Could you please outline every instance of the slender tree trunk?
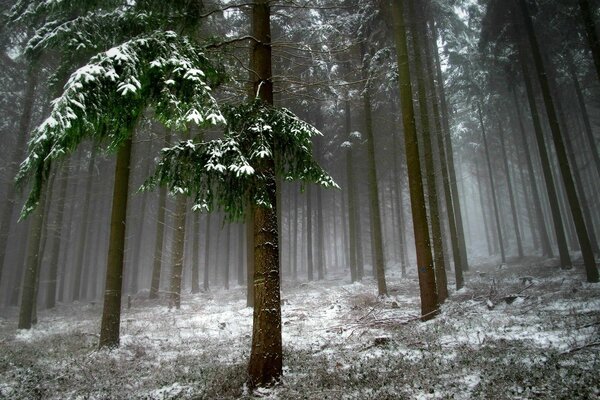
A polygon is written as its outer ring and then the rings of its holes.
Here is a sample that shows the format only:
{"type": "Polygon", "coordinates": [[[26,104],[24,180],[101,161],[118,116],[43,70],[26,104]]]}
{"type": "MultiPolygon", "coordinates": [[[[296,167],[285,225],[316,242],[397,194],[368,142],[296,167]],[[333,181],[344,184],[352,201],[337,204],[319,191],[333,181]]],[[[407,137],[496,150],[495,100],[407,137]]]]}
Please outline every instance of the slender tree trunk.
{"type": "MultiPolygon", "coordinates": [[[[353,151],[351,143],[347,148],[346,153],[346,179],[348,187],[347,195],[348,203],[348,207],[349,251],[351,279],[351,282],[355,282],[359,279],[358,275],[357,256],[357,246],[358,244],[356,238],[357,233],[356,218],[357,218],[355,192],[355,183],[353,180],[355,175],[354,170],[353,151]]],[[[349,101],[346,99],[346,130],[350,135],[350,112],[349,101]]]]}
{"type": "MultiPolygon", "coordinates": [[[[463,267],[463,263],[461,258],[460,243],[458,235],[451,188],[447,157],[444,144],[444,135],[439,106],[439,100],[432,60],[432,38],[426,35],[425,39],[427,75],[432,92],[432,109],[436,133],[438,139],[437,144],[438,155],[440,162],[444,195],[444,199],[447,213],[455,272],[456,289],[459,290],[464,286],[463,267]]],[[[436,36],[433,36],[434,41],[436,36]]]]}
{"type": "Polygon", "coordinates": [[[542,58],[529,9],[525,0],[519,0],[527,34],[531,47],[533,57],[546,109],[560,171],[576,231],[579,244],[584,261],[586,272],[588,282],[599,282],[599,275],[586,226],[570,168],[562,134],[556,113],[553,97],[552,97],[548,78],[542,58]]]}
{"type": "Polygon", "coordinates": [[[415,5],[416,0],[409,0],[409,13],[414,21],[413,44],[414,50],[413,55],[417,85],[417,90],[421,123],[421,137],[423,145],[427,187],[427,203],[429,207],[433,249],[438,299],[440,303],[444,302],[448,296],[442,233],[438,205],[438,196],[435,167],[433,158],[434,150],[432,144],[427,90],[425,80],[424,69],[425,65],[422,61],[422,52],[424,44],[426,23],[422,15],[421,5],[415,5]]]}
{"type": "Polygon", "coordinates": [[[507,153],[506,150],[505,133],[500,122],[498,125],[502,156],[504,163],[504,168],[506,172],[507,186],[509,197],[511,209],[512,220],[515,232],[515,235],[518,252],[518,258],[522,259],[524,255],[523,250],[521,235],[519,228],[518,222],[518,218],[514,193],[512,179],[511,179],[507,153]]]}
{"type": "MultiPolygon", "coordinates": [[[[154,250],[153,265],[149,298],[154,299],[158,298],[160,286],[162,263],[163,259],[164,241],[166,211],[167,193],[167,189],[162,186],[159,190],[159,196],[157,208],[157,221],[155,245],[154,250]]],[[[164,142],[166,146],[170,145],[171,131],[167,129],[165,136],[164,142]]]]}
{"type": "Polygon", "coordinates": [[[35,306],[39,271],[39,260],[43,251],[41,244],[42,234],[44,224],[46,204],[46,198],[48,194],[48,186],[42,189],[42,195],[36,208],[31,216],[32,220],[29,226],[29,231],[27,243],[27,252],[25,269],[21,293],[21,302],[19,316],[18,329],[30,329],[33,322],[33,315],[35,306]]]}
{"type": "Polygon", "coordinates": [[[313,236],[312,221],[313,217],[312,208],[312,186],[308,185],[306,189],[306,203],[307,239],[307,273],[308,281],[313,281],[314,277],[313,243],[313,236]]]}
{"type": "Polygon", "coordinates": [[[154,299],[158,298],[160,287],[160,283],[162,264],[164,243],[165,221],[166,208],[167,190],[166,188],[159,188],[159,196],[157,208],[157,221],[155,245],[154,250],[153,265],[149,298],[154,299]]]}
{"type": "Polygon", "coordinates": [[[298,260],[298,237],[299,221],[298,198],[298,194],[299,190],[293,190],[294,204],[294,214],[293,237],[293,251],[291,252],[292,258],[292,263],[291,267],[292,271],[292,279],[295,283],[298,278],[297,274],[298,260]]]}
{"type": "Polygon", "coordinates": [[[84,267],[83,263],[87,241],[89,229],[88,228],[90,215],[89,210],[90,205],[95,162],[95,157],[96,151],[94,146],[90,157],[86,174],[85,194],[82,206],[82,222],[80,230],[81,233],[79,237],[75,259],[75,271],[72,301],[78,301],[81,297],[81,286],[82,274],[84,267]]]}
{"type": "Polygon", "coordinates": [[[542,249],[542,253],[544,256],[553,257],[553,252],[542,209],[542,203],[535,177],[536,177],[533,166],[530,150],[525,132],[521,110],[515,88],[513,87],[512,89],[517,118],[519,123],[520,141],[525,157],[529,179],[533,197],[533,206],[535,210],[537,231],[540,238],[542,249]]]}
{"type": "Polygon", "coordinates": [[[388,296],[385,276],[384,255],[380,204],[375,157],[375,141],[373,129],[371,99],[369,91],[369,83],[365,88],[363,97],[364,105],[367,140],[368,171],[369,179],[369,198],[371,222],[372,242],[374,256],[373,258],[375,275],[377,282],[379,296],[388,296]]]}
{"type": "MultiPolygon", "coordinates": [[[[254,304],[252,346],[248,370],[251,387],[269,385],[278,380],[282,374],[282,350],[280,288],[277,219],[277,209],[256,206],[254,213],[254,304]]],[[[253,45],[252,64],[256,75],[254,86],[260,99],[268,104],[273,104],[273,91],[271,61],[270,0],[255,0],[252,9],[252,35],[256,40],[253,45]]],[[[265,188],[269,203],[276,207],[276,188],[275,167],[273,159],[265,159],[259,167],[259,172],[266,176],[265,188]]]]}
{"type": "Polygon", "coordinates": [[[244,224],[240,223],[238,227],[238,243],[237,241],[238,247],[237,252],[238,256],[237,269],[237,281],[239,286],[243,285],[245,281],[244,270],[244,246],[245,240],[244,242],[245,229],[244,224]]]}
{"type": "Polygon", "coordinates": [[[111,216],[109,245],[107,263],[103,311],[99,344],[99,348],[106,347],[113,348],[119,345],[122,286],[125,245],[125,237],[129,182],[132,141],[131,136],[122,145],[117,154],[111,216]]]}
{"type": "Polygon", "coordinates": [[[65,221],[65,211],[67,190],[70,173],[70,162],[67,158],[62,166],[62,178],[57,198],[58,206],[52,223],[54,230],[51,243],[51,258],[49,264],[49,270],[45,304],[48,309],[54,308],[56,304],[58,273],[58,263],[60,252],[63,225],[65,221]]]}
{"type": "MultiPolygon", "coordinates": [[[[30,136],[31,119],[35,97],[39,68],[36,62],[28,67],[26,75],[26,83],[25,92],[23,98],[22,112],[20,118],[17,139],[11,161],[6,172],[9,179],[13,179],[23,158],[23,154],[26,146],[27,140],[30,136]]],[[[11,182],[6,189],[6,203],[3,208],[0,218],[0,284],[1,281],[6,254],[8,250],[8,241],[10,232],[11,222],[13,216],[16,203],[16,194],[15,187],[11,182]]]]}
{"type": "Polygon", "coordinates": [[[181,291],[183,272],[185,241],[185,230],[186,214],[187,198],[183,195],[178,195],[175,199],[174,225],[175,231],[173,235],[172,255],[171,264],[172,265],[170,281],[169,306],[180,310],[181,302],[181,291]]]}
{"type": "Polygon", "coordinates": [[[526,52],[524,44],[521,39],[520,30],[517,30],[516,34],[520,45],[519,50],[520,64],[522,69],[534,130],[537,145],[544,179],[547,192],[552,220],[557,241],[560,262],[562,268],[567,269],[572,267],[567,245],[565,232],[553,176],[549,157],[539,116],[534,90],[525,56],[526,52]]]}
{"type": "Polygon", "coordinates": [[[594,20],[594,17],[592,7],[590,5],[589,0],[579,0],[579,4],[581,15],[583,20],[587,38],[588,42],[590,48],[592,53],[598,79],[600,82],[600,40],[598,36],[594,20]]]}
{"type": "Polygon", "coordinates": [[[199,293],[200,289],[199,280],[199,252],[200,220],[200,213],[194,213],[192,217],[193,224],[192,245],[192,263],[191,270],[192,274],[191,279],[191,293],[195,294],[199,293]]]}
{"type": "Polygon", "coordinates": [[[482,135],[489,178],[494,213],[499,245],[501,254],[501,259],[503,264],[506,263],[506,258],[500,220],[494,181],[493,172],[490,158],[489,149],[485,127],[483,117],[480,106],[478,104],[478,113],[482,135]]]}
{"type": "Polygon", "coordinates": [[[421,306],[422,320],[432,319],[438,311],[438,300],[436,287],[435,274],[429,236],[427,216],[420,164],[420,160],[412,95],[412,88],[410,76],[407,41],[407,30],[404,18],[403,1],[393,1],[392,6],[399,71],[399,84],[405,140],[405,148],[408,172],[414,233],[416,249],[418,274],[421,298],[421,306]]]}
{"type": "Polygon", "coordinates": [[[209,214],[206,216],[207,220],[206,225],[205,248],[205,255],[204,253],[205,258],[203,274],[203,289],[205,292],[209,290],[210,284],[210,252],[212,231],[211,230],[211,222],[213,218],[213,214],[209,214]]]}
{"type": "MultiPolygon", "coordinates": [[[[466,246],[460,197],[457,183],[451,134],[450,129],[450,117],[445,94],[444,83],[439,54],[437,47],[434,52],[440,99],[442,120],[443,140],[440,141],[440,146],[444,146],[447,161],[448,175],[456,226],[456,231],[460,254],[460,260],[463,271],[468,271],[469,267],[466,246]]],[[[435,20],[431,22],[433,40],[436,41],[438,36],[435,20]]]]}
{"type": "Polygon", "coordinates": [[[477,177],[477,181],[478,195],[480,202],[480,206],[484,227],[486,241],[488,253],[489,257],[493,255],[492,243],[492,236],[490,232],[493,228],[489,226],[487,212],[485,205],[484,195],[483,190],[483,185],[481,177],[481,171],[479,167],[475,172],[477,177]]]}

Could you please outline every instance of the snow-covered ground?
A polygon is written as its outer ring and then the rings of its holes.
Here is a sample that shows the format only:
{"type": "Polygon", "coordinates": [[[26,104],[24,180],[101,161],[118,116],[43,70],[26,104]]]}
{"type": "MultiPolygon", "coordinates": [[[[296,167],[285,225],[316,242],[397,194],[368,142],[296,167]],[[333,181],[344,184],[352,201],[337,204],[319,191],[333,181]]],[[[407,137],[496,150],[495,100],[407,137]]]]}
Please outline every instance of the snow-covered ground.
{"type": "Polygon", "coordinates": [[[586,279],[580,268],[566,272],[550,266],[509,266],[502,269],[488,268],[468,273],[466,289],[453,293],[437,318],[424,324],[418,320],[419,304],[416,277],[401,278],[393,272],[388,275],[389,299],[377,299],[375,283],[371,280],[353,284],[341,278],[309,283],[283,284],[283,303],[284,378],[279,386],[250,395],[245,386],[245,370],[250,350],[252,311],[245,307],[245,291],[242,287],[184,296],[181,310],[169,310],[163,301],[148,301],[141,295],[132,301],[132,308],[123,310],[121,345],[118,350],[96,350],[102,304],[79,303],[59,306],[56,310],[40,312],[38,325],[30,331],[16,331],[16,310],[3,310],[0,319],[0,399],[221,399],[261,397],[273,399],[461,399],[600,398],[600,285],[581,283],[586,279]]]}

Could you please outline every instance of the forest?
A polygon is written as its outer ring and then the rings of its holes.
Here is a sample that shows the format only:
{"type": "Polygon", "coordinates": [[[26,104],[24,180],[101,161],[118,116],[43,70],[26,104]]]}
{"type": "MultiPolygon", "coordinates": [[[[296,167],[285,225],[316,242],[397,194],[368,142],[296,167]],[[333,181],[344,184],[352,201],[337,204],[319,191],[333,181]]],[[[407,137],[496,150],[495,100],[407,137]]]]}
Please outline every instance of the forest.
{"type": "Polygon", "coordinates": [[[600,398],[600,240],[600,0],[0,0],[0,399],[596,399],[600,398]]]}

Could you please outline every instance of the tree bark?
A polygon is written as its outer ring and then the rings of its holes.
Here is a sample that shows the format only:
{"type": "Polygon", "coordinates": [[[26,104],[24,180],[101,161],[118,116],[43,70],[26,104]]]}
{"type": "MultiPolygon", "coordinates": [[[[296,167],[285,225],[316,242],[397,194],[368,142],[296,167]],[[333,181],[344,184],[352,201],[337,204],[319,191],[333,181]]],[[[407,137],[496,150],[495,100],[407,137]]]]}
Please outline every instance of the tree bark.
{"type": "Polygon", "coordinates": [[[380,203],[378,193],[379,193],[375,157],[375,142],[373,129],[371,100],[369,82],[367,86],[364,90],[363,98],[364,106],[367,142],[368,169],[369,183],[369,199],[370,209],[372,238],[374,270],[377,283],[379,296],[388,296],[385,276],[384,255],[380,203]]]}
{"type": "Polygon", "coordinates": [[[524,255],[521,234],[518,223],[518,218],[512,179],[511,179],[505,140],[505,133],[500,122],[498,124],[500,141],[502,154],[506,176],[507,182],[507,186],[509,197],[513,226],[515,231],[515,235],[518,253],[518,258],[522,259],[524,255]]]}
{"type": "Polygon", "coordinates": [[[520,105],[518,99],[515,87],[512,88],[515,108],[519,126],[520,140],[525,157],[528,174],[533,197],[533,206],[535,210],[537,231],[540,239],[542,249],[542,253],[544,256],[553,257],[553,252],[545,222],[541,204],[541,198],[536,181],[530,150],[524,128],[520,105]]]}
{"type": "Polygon", "coordinates": [[[85,194],[82,206],[82,221],[75,259],[75,269],[73,290],[72,297],[73,302],[81,299],[81,287],[82,273],[84,268],[83,264],[89,229],[88,228],[90,215],[89,210],[90,206],[95,158],[96,151],[94,146],[91,153],[86,176],[85,194]]]}
{"type": "Polygon", "coordinates": [[[110,348],[119,347],[121,300],[124,262],[126,223],[128,196],[132,140],[131,136],[122,145],[117,154],[111,216],[109,245],[107,263],[103,311],[99,344],[100,348],[106,347],[110,348]]]}
{"type": "Polygon", "coordinates": [[[27,252],[25,270],[22,284],[21,297],[21,302],[19,316],[18,329],[30,329],[33,322],[33,316],[36,300],[38,278],[40,265],[39,260],[43,251],[41,241],[46,209],[46,199],[48,195],[48,185],[42,189],[42,195],[36,208],[31,216],[32,220],[29,226],[29,231],[27,243],[27,252]]]}
{"type": "MultiPolygon", "coordinates": [[[[451,133],[450,130],[450,115],[445,94],[444,83],[439,54],[438,50],[434,51],[436,69],[436,73],[438,81],[442,119],[443,138],[440,142],[444,147],[447,160],[448,176],[455,218],[457,238],[460,252],[460,258],[461,266],[463,271],[469,271],[469,266],[465,238],[465,233],[462,214],[460,197],[457,182],[451,133]]],[[[436,41],[438,36],[435,21],[431,20],[431,24],[434,41],[436,41]]]]}
{"type": "MultiPolygon", "coordinates": [[[[282,374],[282,349],[279,262],[276,199],[277,190],[274,161],[272,158],[263,160],[257,171],[266,177],[265,188],[271,208],[257,206],[254,210],[254,304],[252,346],[248,370],[251,387],[270,385],[279,380],[282,374]]],[[[256,75],[254,82],[255,91],[260,99],[268,104],[273,104],[273,91],[271,59],[270,0],[256,0],[252,7],[252,35],[256,40],[253,45],[252,65],[256,75]]]]}
{"type": "Polygon", "coordinates": [[[194,213],[192,217],[193,224],[192,245],[192,249],[191,284],[191,293],[194,294],[199,293],[200,289],[199,282],[199,255],[200,217],[200,213],[194,213]]]}
{"type": "Polygon", "coordinates": [[[408,172],[410,197],[416,250],[418,274],[421,299],[421,320],[429,320],[437,314],[439,308],[436,287],[435,274],[429,236],[427,216],[420,164],[420,160],[413,102],[409,65],[407,41],[407,31],[403,13],[403,1],[393,1],[392,6],[399,71],[399,86],[404,130],[405,134],[405,149],[408,172]]]}
{"type": "Polygon", "coordinates": [[[54,229],[54,233],[52,237],[51,246],[51,258],[49,264],[48,282],[47,284],[45,304],[48,309],[54,308],[56,304],[58,275],[58,262],[60,253],[63,225],[65,221],[65,211],[67,190],[70,173],[70,162],[67,158],[62,166],[62,180],[59,188],[57,201],[58,205],[52,224],[54,229]]]}
{"type": "MultiPolygon", "coordinates": [[[[357,234],[356,217],[357,219],[356,208],[356,201],[355,184],[354,180],[355,174],[354,170],[353,149],[351,142],[346,151],[346,171],[347,193],[348,212],[349,248],[350,267],[351,277],[351,282],[355,282],[359,279],[358,272],[357,249],[358,244],[356,238],[357,234]]],[[[351,141],[351,112],[349,100],[346,98],[345,105],[345,111],[346,131],[348,134],[348,140],[351,141]]]]}
{"type": "Polygon", "coordinates": [[[421,136],[424,152],[424,160],[427,188],[427,203],[429,207],[431,229],[438,301],[442,304],[448,296],[442,233],[438,205],[438,195],[435,169],[433,156],[434,152],[432,143],[427,89],[426,87],[424,69],[425,65],[422,61],[422,54],[425,36],[424,32],[426,25],[425,19],[422,17],[421,6],[415,6],[415,0],[409,0],[409,13],[414,21],[413,44],[413,52],[421,126],[421,136]]]}
{"type": "MultiPolygon", "coordinates": [[[[167,195],[167,189],[162,186],[159,190],[159,196],[157,208],[157,221],[155,245],[154,250],[153,265],[149,298],[154,299],[158,298],[160,287],[161,273],[163,257],[165,225],[166,209],[167,195]]],[[[171,131],[167,129],[164,141],[165,146],[169,146],[171,135],[171,131]]]]}
{"type": "Polygon", "coordinates": [[[460,243],[458,235],[456,220],[452,195],[446,150],[444,144],[444,135],[441,118],[438,92],[433,68],[432,53],[432,39],[435,40],[435,36],[431,35],[434,37],[425,36],[427,77],[432,91],[432,109],[437,140],[437,144],[438,156],[440,161],[444,198],[448,220],[454,265],[455,272],[456,290],[460,289],[464,286],[463,267],[463,263],[461,258],[460,243]]]}
{"type": "Polygon", "coordinates": [[[531,48],[535,66],[545,105],[549,123],[551,130],[560,172],[565,190],[576,231],[579,244],[583,258],[588,282],[598,282],[600,277],[596,265],[589,237],[583,216],[579,199],[576,190],[558,119],[554,102],[551,92],[548,78],[543,61],[536,34],[535,33],[533,23],[527,4],[525,0],[519,0],[522,15],[525,23],[525,27],[531,48]]]}
{"type": "Polygon", "coordinates": [[[172,265],[170,281],[169,308],[174,307],[180,310],[181,302],[181,290],[183,273],[185,241],[185,227],[186,219],[187,197],[181,194],[175,198],[176,206],[175,204],[174,223],[175,231],[173,235],[172,255],[171,264],[172,265]]]}

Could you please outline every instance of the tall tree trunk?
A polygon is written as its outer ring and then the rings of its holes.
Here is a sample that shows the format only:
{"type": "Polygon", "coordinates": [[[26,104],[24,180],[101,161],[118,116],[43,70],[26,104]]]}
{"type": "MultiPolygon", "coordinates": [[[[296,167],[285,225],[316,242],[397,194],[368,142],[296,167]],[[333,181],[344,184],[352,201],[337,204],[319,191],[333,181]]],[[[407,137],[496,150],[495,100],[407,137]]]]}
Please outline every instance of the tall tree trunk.
{"type": "Polygon", "coordinates": [[[427,77],[432,93],[432,109],[437,139],[437,143],[438,157],[440,161],[444,198],[448,220],[455,272],[456,289],[459,290],[464,286],[463,267],[463,263],[461,258],[460,243],[458,235],[451,188],[447,157],[444,142],[444,135],[441,118],[440,111],[438,91],[433,66],[432,40],[435,40],[435,36],[430,37],[426,34],[425,38],[427,77]]]}
{"type": "Polygon", "coordinates": [[[121,302],[126,231],[126,222],[132,142],[131,136],[123,143],[118,151],[115,169],[115,175],[112,204],[109,245],[107,263],[103,311],[99,344],[100,348],[106,347],[113,348],[119,346],[120,326],[121,302]]]}
{"type": "MultiPolygon", "coordinates": [[[[154,250],[153,265],[149,298],[154,299],[158,298],[160,286],[162,264],[163,258],[165,223],[166,213],[167,189],[162,186],[159,190],[159,196],[157,208],[157,221],[155,245],[154,250]]],[[[165,146],[169,146],[171,135],[171,131],[167,129],[164,141],[165,146]]]]}
{"type": "MultiPolygon", "coordinates": [[[[37,63],[32,63],[28,68],[26,74],[26,83],[25,92],[23,98],[22,111],[19,122],[17,139],[11,161],[7,169],[7,176],[12,180],[15,176],[23,156],[27,141],[30,136],[31,119],[35,97],[39,67],[37,63]]],[[[3,208],[0,218],[0,284],[1,282],[5,259],[8,248],[8,241],[10,232],[11,222],[13,216],[16,203],[16,194],[15,187],[12,182],[7,185],[6,192],[6,203],[3,208]]]]}
{"type": "Polygon", "coordinates": [[[42,194],[40,199],[38,205],[31,216],[32,220],[29,226],[29,231],[27,243],[27,252],[25,269],[21,293],[21,302],[19,316],[18,329],[30,329],[33,322],[33,316],[36,300],[38,278],[40,265],[39,260],[43,251],[41,244],[42,234],[44,224],[46,207],[46,199],[48,196],[49,187],[42,188],[42,194]]]}
{"type": "Polygon", "coordinates": [[[306,189],[306,217],[307,229],[306,227],[307,235],[307,275],[308,281],[313,281],[314,277],[314,270],[313,247],[313,226],[312,222],[313,218],[312,205],[312,186],[308,185],[306,189]]]}
{"type": "Polygon", "coordinates": [[[84,267],[83,263],[89,230],[88,228],[89,220],[91,216],[89,212],[91,197],[96,151],[94,146],[90,155],[86,177],[85,194],[82,206],[82,221],[75,259],[75,269],[73,290],[72,297],[73,302],[81,299],[81,286],[82,274],[84,267]]]}
{"type": "Polygon", "coordinates": [[[508,160],[507,151],[506,153],[505,133],[500,122],[498,123],[500,142],[507,182],[507,186],[509,197],[511,209],[512,220],[515,232],[515,235],[518,252],[518,258],[522,259],[524,255],[523,250],[521,235],[521,233],[519,229],[517,212],[515,198],[508,160]]]}
{"type": "Polygon", "coordinates": [[[358,270],[357,247],[359,245],[357,241],[357,220],[356,187],[353,154],[353,148],[354,144],[351,143],[351,109],[349,99],[345,99],[345,124],[348,140],[348,146],[346,152],[346,171],[347,193],[348,215],[348,227],[349,255],[351,278],[351,283],[359,280],[358,270]]]}
{"type": "Polygon", "coordinates": [[[157,208],[157,217],[155,245],[154,250],[153,265],[149,298],[154,299],[158,298],[160,287],[161,274],[163,255],[164,242],[165,222],[166,211],[167,189],[163,187],[159,189],[159,196],[157,208]]]}
{"type": "Polygon", "coordinates": [[[500,220],[494,180],[493,173],[489,151],[485,126],[481,109],[479,104],[478,106],[478,113],[480,125],[482,133],[483,142],[486,160],[491,192],[495,221],[497,231],[498,239],[501,255],[502,264],[506,263],[506,258],[500,220]]]}
{"type": "Polygon", "coordinates": [[[403,1],[393,1],[392,6],[398,62],[399,74],[399,85],[405,140],[405,150],[407,163],[414,233],[416,249],[418,274],[420,287],[422,320],[432,319],[438,311],[438,301],[433,260],[431,250],[423,184],[420,166],[420,160],[415,120],[409,65],[407,41],[407,30],[404,18],[403,1]]]}
{"type": "Polygon", "coordinates": [[[369,179],[369,200],[370,208],[373,254],[373,258],[375,275],[377,282],[379,296],[388,296],[385,276],[384,257],[381,216],[377,175],[375,156],[375,142],[373,129],[371,100],[369,84],[368,82],[363,95],[367,140],[368,173],[369,179]]]}
{"type": "MultiPolygon", "coordinates": [[[[248,370],[251,387],[269,385],[278,380],[282,373],[282,347],[281,324],[280,285],[279,271],[280,267],[278,250],[277,209],[257,206],[254,210],[254,304],[252,346],[248,370]]],[[[254,39],[252,57],[252,69],[256,74],[254,85],[255,91],[261,100],[268,104],[273,104],[273,90],[271,60],[270,0],[256,0],[252,7],[252,35],[254,39]]],[[[265,188],[269,203],[276,207],[276,183],[274,159],[263,159],[258,171],[266,177],[265,188]]]]}
{"type": "Polygon", "coordinates": [[[520,137],[520,141],[525,157],[528,174],[533,197],[533,206],[535,210],[536,218],[536,228],[541,241],[542,253],[544,256],[553,257],[553,252],[542,209],[542,203],[535,177],[536,177],[533,166],[530,149],[525,132],[521,110],[515,87],[512,88],[515,108],[519,126],[520,137]]]}
{"type": "Polygon", "coordinates": [[[203,274],[203,289],[205,292],[209,290],[210,284],[210,252],[212,231],[211,230],[211,222],[213,218],[213,214],[208,214],[206,218],[207,218],[206,226],[205,247],[205,251],[204,258],[205,258],[203,274]]]}
{"type": "MultiPolygon", "coordinates": [[[[450,117],[445,94],[444,83],[439,54],[437,47],[434,52],[437,78],[440,97],[440,101],[442,118],[443,140],[440,141],[440,147],[443,143],[447,160],[448,175],[456,226],[456,231],[460,254],[460,260],[463,271],[468,271],[469,267],[466,246],[460,197],[457,182],[451,134],[450,129],[450,117]]],[[[433,41],[437,40],[438,35],[435,20],[431,22],[433,41]]]]}
{"type": "Polygon", "coordinates": [[[54,231],[51,243],[51,258],[49,262],[49,269],[46,293],[46,297],[45,304],[48,309],[54,308],[56,304],[58,275],[58,262],[60,253],[63,225],[65,221],[65,211],[67,190],[70,173],[70,162],[67,158],[62,166],[62,178],[59,189],[57,198],[58,206],[52,224],[54,231]]]}
{"type": "Polygon", "coordinates": [[[523,41],[521,40],[520,29],[516,33],[520,45],[519,50],[519,62],[521,66],[527,94],[534,131],[544,179],[546,187],[552,220],[557,243],[561,267],[567,269],[572,267],[567,244],[563,221],[560,211],[560,207],[554,179],[552,174],[552,170],[539,115],[533,84],[529,73],[529,69],[525,55],[526,51],[523,41]]]}
{"type": "Polygon", "coordinates": [[[579,4],[581,15],[583,20],[587,38],[590,49],[591,49],[598,79],[600,82],[600,40],[598,36],[595,24],[594,19],[592,8],[590,5],[589,0],[579,0],[579,4]]]}
{"type": "Polygon", "coordinates": [[[438,195],[435,168],[433,156],[434,152],[432,143],[427,89],[426,87],[424,69],[425,65],[422,61],[422,54],[424,46],[426,23],[422,13],[421,5],[415,6],[415,0],[409,0],[409,13],[414,21],[413,44],[414,50],[413,54],[421,123],[421,135],[424,152],[424,159],[427,187],[427,203],[429,208],[434,260],[438,300],[442,304],[448,296],[442,233],[438,205],[438,195]]]}
{"type": "Polygon", "coordinates": [[[199,252],[200,220],[200,213],[194,213],[192,217],[193,224],[192,245],[192,263],[191,270],[192,274],[191,279],[191,293],[195,294],[199,293],[200,289],[199,282],[199,252]]]}
{"type": "Polygon", "coordinates": [[[486,241],[488,253],[489,257],[493,255],[492,243],[492,239],[493,235],[489,234],[492,229],[489,225],[486,206],[486,201],[484,200],[483,185],[481,177],[482,173],[480,168],[477,168],[476,172],[477,180],[478,195],[480,202],[480,206],[484,227],[486,241]]]}
{"type": "Polygon", "coordinates": [[[180,310],[181,302],[181,290],[183,273],[185,241],[185,228],[186,218],[187,198],[183,195],[178,195],[175,199],[175,212],[173,218],[175,231],[173,235],[172,254],[171,265],[172,265],[170,281],[169,306],[180,310]]]}
{"type": "Polygon", "coordinates": [[[584,261],[587,278],[588,282],[599,282],[599,275],[585,223],[578,196],[576,190],[567,155],[562,134],[559,123],[547,75],[534,29],[533,22],[527,4],[525,0],[519,0],[527,34],[531,48],[539,82],[541,89],[552,134],[555,149],[558,160],[560,172],[565,190],[576,231],[579,244],[584,261]]]}

